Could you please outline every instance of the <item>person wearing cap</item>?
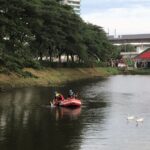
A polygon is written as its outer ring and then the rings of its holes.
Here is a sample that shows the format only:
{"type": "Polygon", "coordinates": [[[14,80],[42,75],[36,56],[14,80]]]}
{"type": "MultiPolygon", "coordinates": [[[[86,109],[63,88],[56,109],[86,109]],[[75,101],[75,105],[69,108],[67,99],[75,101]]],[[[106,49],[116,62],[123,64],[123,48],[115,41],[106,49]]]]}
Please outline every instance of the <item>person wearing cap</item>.
{"type": "Polygon", "coordinates": [[[59,94],[56,90],[55,95],[55,100],[61,101],[64,100],[64,96],[60,93],[59,94]]]}

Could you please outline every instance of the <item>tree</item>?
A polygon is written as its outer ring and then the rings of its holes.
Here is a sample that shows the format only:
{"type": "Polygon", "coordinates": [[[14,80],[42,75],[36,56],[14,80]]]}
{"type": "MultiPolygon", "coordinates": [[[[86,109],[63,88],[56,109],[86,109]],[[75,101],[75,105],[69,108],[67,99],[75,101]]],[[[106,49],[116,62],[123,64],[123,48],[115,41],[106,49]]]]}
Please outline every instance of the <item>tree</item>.
{"type": "Polygon", "coordinates": [[[80,62],[87,63],[85,62],[106,61],[112,57],[114,57],[114,46],[111,45],[107,38],[106,34],[102,28],[98,26],[90,24],[85,23],[78,15],[76,15],[71,7],[66,5],[61,5],[58,0],[15,0],[11,1],[1,0],[0,3],[0,55],[4,54],[16,57],[22,60],[23,63],[34,59],[40,57],[40,61],[45,56],[50,58],[51,63],[54,57],[58,57],[61,63],[61,56],[66,55],[68,59],[71,55],[71,61],[74,62],[74,56],[78,57],[80,62]]]}

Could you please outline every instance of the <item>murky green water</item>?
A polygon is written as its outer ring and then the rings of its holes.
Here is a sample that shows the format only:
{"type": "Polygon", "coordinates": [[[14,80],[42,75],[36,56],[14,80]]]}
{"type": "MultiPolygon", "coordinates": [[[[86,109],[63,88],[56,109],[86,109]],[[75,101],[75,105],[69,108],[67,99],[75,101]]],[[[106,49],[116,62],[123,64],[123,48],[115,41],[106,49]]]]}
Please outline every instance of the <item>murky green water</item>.
{"type": "Polygon", "coordinates": [[[31,88],[15,89],[5,93],[0,93],[0,149],[3,150],[73,150],[89,150],[93,149],[112,150],[150,150],[150,76],[124,76],[120,75],[111,77],[104,80],[79,81],[60,88],[57,87],[53,88],[31,88]],[[54,96],[54,90],[61,91],[66,96],[68,91],[70,88],[78,92],[83,103],[82,108],[73,109],[61,108],[50,108],[48,104],[49,100],[54,96]],[[144,122],[137,125],[135,120],[127,121],[128,114],[144,118],[144,122]]]}

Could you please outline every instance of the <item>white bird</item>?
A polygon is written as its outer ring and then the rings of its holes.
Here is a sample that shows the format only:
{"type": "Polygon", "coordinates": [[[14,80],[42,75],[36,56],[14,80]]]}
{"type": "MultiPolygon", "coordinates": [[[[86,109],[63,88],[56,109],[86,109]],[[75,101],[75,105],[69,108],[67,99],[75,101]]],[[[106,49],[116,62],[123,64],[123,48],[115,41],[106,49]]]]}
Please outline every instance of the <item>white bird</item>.
{"type": "Polygon", "coordinates": [[[131,120],[135,119],[135,116],[131,115],[133,116],[128,116],[127,119],[128,121],[131,120]]]}
{"type": "Polygon", "coordinates": [[[53,107],[55,107],[55,105],[51,102],[50,101],[50,106],[53,107]]]}
{"type": "Polygon", "coordinates": [[[144,122],[144,118],[137,118],[136,121],[137,123],[141,122],[142,124],[144,122]]]}
{"type": "Polygon", "coordinates": [[[137,118],[136,121],[136,125],[137,127],[139,123],[143,123],[144,122],[144,118],[137,118]]]}

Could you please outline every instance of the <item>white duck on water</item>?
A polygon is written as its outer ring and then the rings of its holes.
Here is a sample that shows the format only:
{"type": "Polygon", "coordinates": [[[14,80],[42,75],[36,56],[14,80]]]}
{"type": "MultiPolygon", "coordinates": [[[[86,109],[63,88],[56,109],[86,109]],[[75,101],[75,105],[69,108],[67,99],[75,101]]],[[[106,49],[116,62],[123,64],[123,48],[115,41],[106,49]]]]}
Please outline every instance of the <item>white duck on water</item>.
{"type": "Polygon", "coordinates": [[[129,116],[128,114],[127,119],[127,121],[134,120],[135,118],[135,116],[133,115],[129,116]]]}
{"type": "Polygon", "coordinates": [[[55,107],[55,104],[54,106],[53,102],[50,101],[50,105],[51,107],[55,107]]]}
{"type": "Polygon", "coordinates": [[[136,118],[136,122],[138,126],[139,123],[143,123],[144,122],[144,118],[136,118]]]}

